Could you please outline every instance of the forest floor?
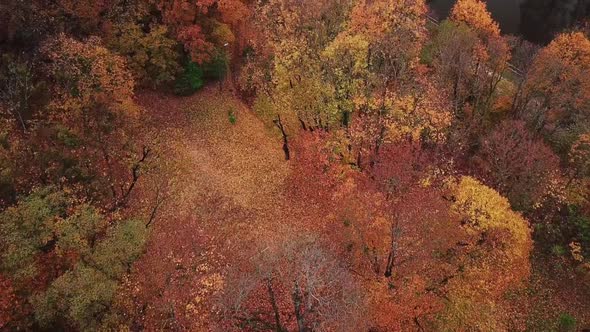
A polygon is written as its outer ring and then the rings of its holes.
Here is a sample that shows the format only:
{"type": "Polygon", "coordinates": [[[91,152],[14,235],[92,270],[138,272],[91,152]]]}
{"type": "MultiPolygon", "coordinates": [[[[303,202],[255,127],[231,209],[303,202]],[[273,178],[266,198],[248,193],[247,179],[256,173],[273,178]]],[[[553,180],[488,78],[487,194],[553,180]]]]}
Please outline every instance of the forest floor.
{"type": "Polygon", "coordinates": [[[155,187],[160,186],[166,192],[164,202],[157,212],[146,254],[136,263],[127,283],[126,296],[120,299],[122,305],[134,310],[133,316],[141,318],[134,324],[139,327],[180,330],[211,330],[207,323],[215,310],[213,303],[216,293],[223,285],[222,271],[231,263],[233,253],[245,251],[244,245],[258,246],[264,232],[279,232],[280,224],[294,214],[285,212],[282,191],[291,167],[284,157],[279,136],[275,137],[250,110],[228,91],[221,91],[215,86],[210,86],[193,96],[184,98],[168,97],[155,93],[144,93],[138,98],[154,128],[160,148],[157,152],[160,161],[141,190],[145,198],[155,196],[155,187]]]}
{"type": "MultiPolygon", "coordinates": [[[[242,256],[237,253],[254,252],[264,247],[264,242],[281,237],[305,223],[312,223],[327,216],[318,214],[308,202],[295,201],[285,194],[292,168],[291,162],[285,161],[281,139],[262,123],[251,110],[229,91],[220,91],[217,86],[209,86],[191,97],[179,98],[149,91],[139,94],[138,101],[145,111],[146,125],[153,129],[151,139],[159,145],[155,152],[157,162],[152,165],[138,191],[135,207],[148,217],[159,199],[162,203],[151,226],[152,234],[145,254],[135,263],[116,304],[130,316],[134,328],[150,330],[176,330],[209,331],[213,329],[209,324],[220,314],[217,304],[219,292],[224,286],[224,272],[242,256]]],[[[590,311],[584,312],[585,295],[577,292],[570,282],[562,278],[563,283],[550,276],[547,269],[535,263],[534,283],[524,297],[534,320],[542,324],[545,319],[553,321],[562,313],[569,312],[590,324],[590,311]],[[556,304],[554,313],[549,309],[556,304]]]]}

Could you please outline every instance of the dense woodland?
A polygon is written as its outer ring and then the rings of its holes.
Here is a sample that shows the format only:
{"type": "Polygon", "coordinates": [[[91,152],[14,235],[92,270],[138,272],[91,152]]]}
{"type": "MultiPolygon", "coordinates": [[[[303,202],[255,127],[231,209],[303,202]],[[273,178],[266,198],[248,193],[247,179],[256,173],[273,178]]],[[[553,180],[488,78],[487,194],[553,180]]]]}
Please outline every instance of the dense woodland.
{"type": "Polygon", "coordinates": [[[1,0],[0,9],[0,331],[32,331],[582,331],[590,328],[590,41],[583,27],[560,33],[544,47],[502,33],[480,0],[458,0],[447,20],[437,23],[427,20],[428,7],[423,0],[1,0]]]}

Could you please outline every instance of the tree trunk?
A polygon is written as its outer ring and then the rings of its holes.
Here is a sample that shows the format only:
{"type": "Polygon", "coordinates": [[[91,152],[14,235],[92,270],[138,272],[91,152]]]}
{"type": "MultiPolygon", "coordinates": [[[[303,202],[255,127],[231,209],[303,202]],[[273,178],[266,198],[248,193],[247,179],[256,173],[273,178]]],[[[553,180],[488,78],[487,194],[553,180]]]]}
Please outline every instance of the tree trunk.
{"type": "Polygon", "coordinates": [[[164,200],[161,196],[161,188],[162,187],[158,186],[156,192],[155,204],[150,214],[149,220],[148,221],[144,227],[149,228],[153,221],[155,220],[157,212],[159,208],[164,201],[164,200]]]}
{"type": "Polygon", "coordinates": [[[388,257],[385,271],[384,276],[387,277],[391,277],[392,275],[392,271],[394,263],[395,255],[393,247],[390,250],[388,257]]]}
{"type": "Polygon", "coordinates": [[[298,118],[300,122],[301,126],[304,131],[307,131],[307,127],[304,121],[300,118],[298,118]]]}
{"type": "Polygon", "coordinates": [[[27,128],[24,120],[20,111],[16,110],[18,111],[15,111],[17,115],[17,117],[21,126],[22,126],[23,132],[26,132],[27,130],[27,128]]]}
{"type": "Polygon", "coordinates": [[[295,286],[294,291],[292,295],[294,304],[294,309],[298,327],[298,331],[301,332],[306,332],[305,323],[304,318],[301,311],[302,307],[302,301],[301,290],[298,281],[295,281],[295,286]]]}
{"type": "Polygon", "coordinates": [[[455,113],[458,113],[459,109],[459,100],[458,93],[459,77],[456,77],[453,83],[453,104],[455,113]]]}
{"type": "Polygon", "coordinates": [[[129,201],[132,192],[136,184],[140,177],[140,171],[142,164],[146,162],[146,160],[150,154],[151,149],[143,145],[141,158],[132,166],[131,173],[132,178],[130,184],[126,189],[121,185],[122,196],[118,200],[115,196],[115,201],[113,206],[111,209],[111,213],[122,207],[125,207],[129,201]]]}
{"type": "Polygon", "coordinates": [[[290,160],[290,152],[288,144],[288,136],[283,125],[279,114],[276,119],[273,121],[276,126],[280,129],[282,135],[283,141],[283,150],[285,154],[285,158],[286,160],[290,160]]]}
{"type": "Polygon", "coordinates": [[[281,332],[285,331],[285,330],[282,325],[280,319],[280,315],[273,288],[272,287],[272,281],[271,277],[266,278],[267,284],[267,288],[269,295],[274,314],[276,328],[276,332],[281,332]]]}
{"type": "Polygon", "coordinates": [[[388,257],[384,275],[386,277],[390,277],[392,274],[392,270],[393,270],[396,252],[396,239],[398,239],[399,234],[397,230],[397,223],[393,226],[391,230],[391,240],[390,251],[388,257]]]}

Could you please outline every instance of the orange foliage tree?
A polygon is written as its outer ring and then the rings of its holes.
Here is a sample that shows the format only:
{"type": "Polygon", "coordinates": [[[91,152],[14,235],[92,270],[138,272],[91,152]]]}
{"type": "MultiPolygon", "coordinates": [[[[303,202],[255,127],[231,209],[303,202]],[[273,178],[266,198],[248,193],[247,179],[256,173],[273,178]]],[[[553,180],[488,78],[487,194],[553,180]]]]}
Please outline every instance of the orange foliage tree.
{"type": "MultiPolygon", "coordinates": [[[[127,69],[125,60],[120,56],[113,54],[103,46],[98,38],[92,37],[83,42],[78,41],[62,34],[44,44],[42,51],[48,62],[47,73],[57,81],[53,88],[54,97],[49,106],[49,115],[53,130],[62,148],[56,155],[65,154],[64,158],[45,160],[40,161],[49,177],[63,177],[64,160],[72,159],[77,161],[76,171],[65,179],[77,182],[86,179],[96,183],[97,189],[85,188],[87,195],[92,191],[103,200],[111,200],[114,208],[126,203],[132,190],[140,175],[139,169],[149,156],[149,148],[139,146],[139,142],[133,141],[130,133],[134,131],[140,111],[133,100],[134,81],[131,72],[127,69]],[[80,163],[84,159],[93,161],[89,163],[80,163]],[[97,178],[92,174],[102,174],[97,178]]],[[[49,150],[58,148],[49,144],[45,148],[49,150]]]]}
{"type": "Polygon", "coordinates": [[[525,117],[536,127],[551,135],[559,150],[566,153],[571,145],[584,130],[589,119],[587,111],[590,105],[590,42],[584,34],[578,32],[561,34],[547,46],[541,50],[535,59],[526,81],[520,103],[521,107],[520,111],[526,114],[525,117]]]}
{"type": "Polygon", "coordinates": [[[76,116],[85,123],[84,118],[88,119],[87,112],[101,103],[119,107],[129,106],[133,95],[134,81],[127,69],[123,58],[113,54],[101,44],[100,39],[93,37],[84,42],[80,42],[61,33],[56,38],[45,43],[42,51],[51,62],[49,66],[49,74],[55,78],[58,83],[56,91],[57,95],[54,99],[53,108],[67,113],[64,118],[76,116]]]}
{"type": "Polygon", "coordinates": [[[486,38],[497,37],[500,35],[499,25],[495,22],[488,11],[484,2],[480,0],[458,0],[453,7],[450,15],[450,19],[456,22],[462,22],[474,29],[480,34],[486,38]]]}
{"type": "Polygon", "coordinates": [[[425,22],[426,6],[423,1],[358,1],[351,11],[350,34],[360,34],[369,42],[368,57],[370,70],[375,73],[379,85],[384,89],[398,81],[411,72],[417,63],[419,53],[423,45],[426,35],[425,22]]]}
{"type": "Polygon", "coordinates": [[[510,56],[510,49],[505,38],[501,36],[498,27],[487,10],[484,3],[478,0],[463,0],[456,3],[451,11],[450,23],[446,21],[441,24],[432,44],[435,67],[444,88],[450,92],[456,111],[474,111],[480,114],[484,114],[492,107],[497,88],[507,67],[510,56]]]}

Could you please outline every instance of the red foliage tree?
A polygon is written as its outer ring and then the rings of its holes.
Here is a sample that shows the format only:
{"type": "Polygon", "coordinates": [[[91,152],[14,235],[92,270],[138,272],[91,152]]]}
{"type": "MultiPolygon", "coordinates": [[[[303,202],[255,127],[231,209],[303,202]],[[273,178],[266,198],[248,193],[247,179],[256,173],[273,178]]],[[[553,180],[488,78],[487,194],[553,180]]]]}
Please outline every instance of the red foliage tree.
{"type": "Polygon", "coordinates": [[[507,196],[511,202],[516,208],[524,210],[531,209],[535,204],[539,204],[546,195],[550,193],[552,185],[559,175],[559,159],[543,141],[533,136],[523,121],[505,121],[494,130],[482,139],[481,148],[475,159],[483,177],[487,179],[491,185],[501,193],[507,196]]]}
{"type": "Polygon", "coordinates": [[[19,305],[18,301],[13,289],[11,281],[7,278],[0,274],[0,329],[6,326],[12,319],[16,309],[19,305]]]}
{"type": "Polygon", "coordinates": [[[210,59],[211,53],[213,49],[213,45],[206,40],[206,36],[202,29],[199,25],[190,25],[179,29],[177,38],[183,45],[187,53],[190,54],[192,60],[197,63],[200,64],[210,59]]]}

